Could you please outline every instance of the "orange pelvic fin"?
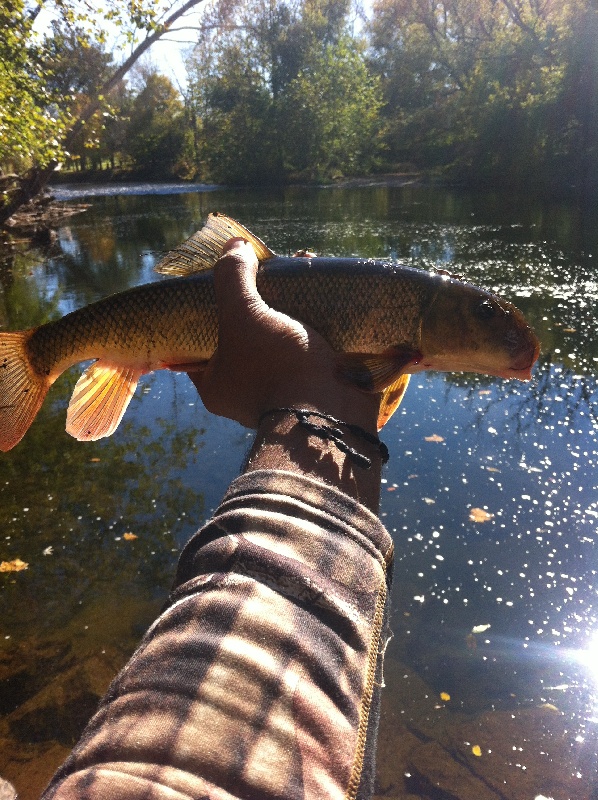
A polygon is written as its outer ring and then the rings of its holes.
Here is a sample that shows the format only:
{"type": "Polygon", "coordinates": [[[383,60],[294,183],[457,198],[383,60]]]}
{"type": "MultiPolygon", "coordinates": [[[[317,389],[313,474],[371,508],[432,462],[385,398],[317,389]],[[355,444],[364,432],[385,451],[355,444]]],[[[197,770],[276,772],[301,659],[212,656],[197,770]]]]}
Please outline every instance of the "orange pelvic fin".
{"type": "Polygon", "coordinates": [[[399,377],[399,379],[389,386],[383,391],[378,418],[377,426],[379,431],[385,425],[397,409],[402,401],[410,379],[410,374],[404,374],[399,377]]]}
{"type": "Polygon", "coordinates": [[[81,376],[76,385],[68,407],[66,431],[79,441],[92,441],[109,436],[116,430],[133,395],[139,379],[144,371],[100,359],[89,367],[81,376]]]}
{"type": "Polygon", "coordinates": [[[0,450],[7,451],[14,447],[23,437],[33,421],[42,404],[51,383],[50,377],[38,375],[31,366],[26,349],[26,343],[32,332],[30,331],[0,333],[0,450]]]}

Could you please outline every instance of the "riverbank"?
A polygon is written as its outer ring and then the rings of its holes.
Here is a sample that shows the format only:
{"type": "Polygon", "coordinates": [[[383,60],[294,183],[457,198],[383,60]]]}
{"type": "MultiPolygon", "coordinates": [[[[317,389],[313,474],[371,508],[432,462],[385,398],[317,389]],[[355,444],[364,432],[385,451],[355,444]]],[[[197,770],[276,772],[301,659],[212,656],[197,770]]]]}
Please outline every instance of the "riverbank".
{"type": "MultiPolygon", "coordinates": [[[[160,181],[138,180],[130,173],[120,172],[95,171],[83,173],[73,172],[66,173],[58,172],[48,188],[47,193],[33,201],[12,217],[6,225],[5,231],[9,236],[33,240],[37,243],[50,244],[55,236],[53,232],[66,218],[84,212],[90,205],[86,203],[76,202],[87,197],[153,194],[157,195],[215,191],[234,188],[213,184],[184,181],[160,181]]],[[[420,185],[427,181],[421,173],[408,171],[347,178],[342,178],[322,184],[292,183],[287,185],[309,188],[340,188],[344,189],[382,187],[399,187],[409,185],[420,185]]],[[[241,187],[248,190],[252,187],[241,187]]]]}

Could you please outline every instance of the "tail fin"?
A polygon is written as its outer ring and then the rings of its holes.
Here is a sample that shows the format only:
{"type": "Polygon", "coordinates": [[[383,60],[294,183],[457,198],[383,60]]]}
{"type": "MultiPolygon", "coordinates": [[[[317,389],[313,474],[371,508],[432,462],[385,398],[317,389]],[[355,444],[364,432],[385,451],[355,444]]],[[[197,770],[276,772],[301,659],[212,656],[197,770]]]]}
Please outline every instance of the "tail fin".
{"type": "Polygon", "coordinates": [[[7,451],[14,447],[23,437],[33,421],[42,404],[50,385],[50,380],[35,373],[30,363],[26,350],[25,345],[32,331],[0,332],[0,451],[7,451]]]}
{"type": "Polygon", "coordinates": [[[241,237],[247,240],[253,247],[259,261],[265,261],[275,254],[257,237],[241,224],[223,214],[216,212],[209,215],[203,228],[194,234],[163,258],[155,268],[156,272],[173,276],[187,276],[197,272],[212,268],[221,255],[223,247],[228,240],[234,237],[241,237]]]}

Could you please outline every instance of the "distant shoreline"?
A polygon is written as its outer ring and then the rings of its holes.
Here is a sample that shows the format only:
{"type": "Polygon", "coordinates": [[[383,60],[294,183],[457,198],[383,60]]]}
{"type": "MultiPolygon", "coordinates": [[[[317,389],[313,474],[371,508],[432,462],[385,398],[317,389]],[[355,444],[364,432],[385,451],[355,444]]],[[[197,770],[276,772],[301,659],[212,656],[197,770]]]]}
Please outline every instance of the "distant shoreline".
{"type": "MultiPolygon", "coordinates": [[[[137,179],[129,174],[106,180],[98,180],[98,173],[88,174],[89,180],[83,180],[80,173],[58,173],[60,178],[53,178],[48,187],[49,193],[59,202],[68,201],[84,197],[103,196],[112,196],[116,194],[142,195],[147,194],[168,194],[202,192],[209,192],[218,190],[245,189],[267,189],[268,186],[241,185],[237,187],[226,184],[198,183],[189,181],[137,179]]],[[[409,172],[383,173],[374,175],[345,178],[321,183],[313,182],[295,182],[284,184],[284,187],[327,188],[396,187],[411,185],[420,185],[426,181],[420,173],[409,172]]]]}

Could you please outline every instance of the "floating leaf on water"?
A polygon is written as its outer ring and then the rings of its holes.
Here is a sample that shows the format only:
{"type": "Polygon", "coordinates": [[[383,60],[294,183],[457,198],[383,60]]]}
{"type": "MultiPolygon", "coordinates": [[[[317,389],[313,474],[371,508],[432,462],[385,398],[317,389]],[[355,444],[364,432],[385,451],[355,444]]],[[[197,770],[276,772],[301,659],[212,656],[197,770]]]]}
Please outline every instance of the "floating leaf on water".
{"type": "Polygon", "coordinates": [[[19,557],[11,561],[2,561],[0,564],[0,572],[15,572],[24,570],[28,568],[29,564],[23,561],[19,557]]]}
{"type": "Polygon", "coordinates": [[[487,390],[487,389],[485,390],[481,390],[477,393],[481,396],[485,395],[489,395],[491,394],[491,390],[487,390]]]}
{"type": "Polygon", "coordinates": [[[392,487],[388,487],[387,490],[389,492],[395,492],[397,487],[391,486],[392,487]]]}
{"type": "Polygon", "coordinates": [[[432,434],[434,435],[424,437],[426,442],[443,442],[445,438],[436,434],[432,434]]]}
{"type": "Polygon", "coordinates": [[[487,471],[495,473],[499,473],[501,471],[497,468],[488,466],[486,468],[487,471]]]}
{"type": "Polygon", "coordinates": [[[494,515],[488,512],[483,509],[475,507],[475,508],[470,509],[469,516],[469,520],[473,522],[483,523],[493,519],[494,515]]]}
{"type": "Polygon", "coordinates": [[[90,462],[92,463],[96,463],[101,461],[101,459],[97,457],[92,457],[94,458],[90,458],[90,462]]]}
{"type": "Polygon", "coordinates": [[[559,709],[554,704],[548,703],[543,703],[538,707],[540,708],[554,712],[555,712],[559,713],[559,709]]]}
{"type": "Polygon", "coordinates": [[[568,333],[575,333],[577,329],[573,328],[563,328],[563,332],[568,333]]]}
{"type": "Polygon", "coordinates": [[[475,745],[473,746],[472,747],[472,751],[473,755],[477,757],[481,757],[482,755],[482,751],[479,745],[475,745]]]}
{"type": "Polygon", "coordinates": [[[131,532],[126,532],[123,534],[123,538],[128,541],[136,540],[138,537],[137,535],[131,532]]]}
{"type": "Polygon", "coordinates": [[[46,547],[42,552],[44,556],[54,555],[53,554],[53,546],[49,545],[51,546],[46,547]]]}
{"type": "Polygon", "coordinates": [[[445,692],[441,692],[439,696],[442,701],[446,702],[450,701],[450,694],[449,694],[445,692]]]}
{"type": "Polygon", "coordinates": [[[479,624],[481,625],[477,625],[472,628],[472,633],[475,634],[483,633],[491,627],[491,624],[479,624]]]}
{"type": "Polygon", "coordinates": [[[424,497],[423,500],[426,504],[435,504],[436,501],[433,499],[428,497],[424,497]]]}

